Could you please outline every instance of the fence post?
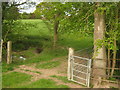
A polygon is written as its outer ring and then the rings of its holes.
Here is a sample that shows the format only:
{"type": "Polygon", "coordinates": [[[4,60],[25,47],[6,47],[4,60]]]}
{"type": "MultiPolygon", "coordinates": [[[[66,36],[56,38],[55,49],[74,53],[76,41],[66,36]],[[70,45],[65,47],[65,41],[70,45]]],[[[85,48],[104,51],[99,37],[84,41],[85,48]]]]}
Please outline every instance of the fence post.
{"type": "Polygon", "coordinates": [[[74,49],[73,48],[69,48],[68,59],[68,80],[72,79],[71,78],[71,58],[73,57],[74,53],[74,49]]]}
{"type": "Polygon", "coordinates": [[[7,46],[7,64],[10,64],[12,61],[11,55],[13,54],[11,54],[12,50],[12,42],[10,41],[8,41],[7,46]]]}
{"type": "Polygon", "coordinates": [[[0,47],[0,63],[2,60],[2,50],[3,40],[1,38],[0,47]]]}

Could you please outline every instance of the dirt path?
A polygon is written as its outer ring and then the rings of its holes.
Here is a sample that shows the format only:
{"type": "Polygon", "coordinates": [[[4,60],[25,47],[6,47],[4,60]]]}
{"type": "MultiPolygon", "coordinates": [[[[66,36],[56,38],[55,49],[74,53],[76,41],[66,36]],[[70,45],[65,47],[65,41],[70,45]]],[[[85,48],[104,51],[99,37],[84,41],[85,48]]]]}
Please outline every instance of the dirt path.
{"type": "Polygon", "coordinates": [[[13,69],[15,70],[13,71],[12,72],[16,71],[15,72],[27,73],[26,74],[32,75],[31,81],[33,82],[34,81],[41,79],[51,79],[55,81],[56,83],[57,81],[57,85],[61,85],[60,84],[69,86],[71,88],[86,88],[82,86],[81,85],[69,82],[68,83],[64,83],[63,81],[53,77],[49,77],[53,75],[60,76],[67,76],[67,72],[66,74],[67,70],[67,62],[66,57],[61,58],[63,59],[57,58],[52,60],[52,61],[59,60],[60,60],[61,64],[58,66],[54,68],[50,69],[39,69],[35,67],[35,63],[34,65],[28,65],[30,66],[25,65],[21,65],[17,68],[13,69]]]}
{"type": "Polygon", "coordinates": [[[60,85],[60,84],[69,86],[71,88],[85,88],[79,85],[80,84],[68,83],[64,83],[63,81],[56,79],[58,78],[49,77],[53,75],[60,76],[65,76],[68,74],[62,73],[57,72],[60,71],[56,69],[58,68],[48,69],[39,69],[24,65],[20,65],[22,66],[19,66],[19,68],[17,68],[13,71],[18,72],[25,73],[31,75],[32,75],[32,77],[31,81],[35,81],[41,79],[51,79],[57,82],[58,85],[60,85]],[[35,73],[36,70],[37,73],[35,73]]]}
{"type": "MultiPolygon", "coordinates": [[[[43,79],[51,79],[55,81],[56,83],[57,81],[57,85],[62,85],[60,84],[65,85],[66,85],[70,87],[71,88],[87,88],[85,87],[75,83],[68,82],[66,83],[61,80],[58,79],[54,77],[49,77],[53,75],[58,76],[64,76],[65,77],[66,76],[67,78],[67,72],[66,74],[67,70],[67,60],[66,59],[68,58],[64,57],[62,58],[56,58],[50,61],[55,61],[60,60],[61,64],[59,66],[49,69],[39,69],[35,67],[36,65],[37,64],[28,65],[21,65],[17,68],[16,68],[12,71],[5,73],[7,74],[13,72],[18,72],[25,73],[31,75],[32,75],[31,82],[38,81],[36,80],[43,79]]],[[[117,87],[119,86],[115,84],[115,85],[111,83],[110,84],[103,86],[99,86],[103,88],[103,87],[106,88],[107,87],[108,88],[110,86],[117,87]]],[[[43,62],[39,64],[46,63],[47,62],[43,62]]],[[[36,63],[38,64],[40,63],[36,63]]]]}

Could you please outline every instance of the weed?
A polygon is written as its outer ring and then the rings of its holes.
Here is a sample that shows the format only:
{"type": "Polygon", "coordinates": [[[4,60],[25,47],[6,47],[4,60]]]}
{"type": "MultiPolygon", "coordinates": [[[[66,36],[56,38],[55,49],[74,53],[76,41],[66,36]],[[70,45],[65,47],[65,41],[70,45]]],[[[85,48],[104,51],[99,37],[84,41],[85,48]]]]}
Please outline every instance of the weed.
{"type": "Polygon", "coordinates": [[[60,62],[58,61],[53,61],[49,62],[41,64],[37,64],[36,66],[37,68],[41,68],[48,69],[56,67],[60,65],[60,62]]]}

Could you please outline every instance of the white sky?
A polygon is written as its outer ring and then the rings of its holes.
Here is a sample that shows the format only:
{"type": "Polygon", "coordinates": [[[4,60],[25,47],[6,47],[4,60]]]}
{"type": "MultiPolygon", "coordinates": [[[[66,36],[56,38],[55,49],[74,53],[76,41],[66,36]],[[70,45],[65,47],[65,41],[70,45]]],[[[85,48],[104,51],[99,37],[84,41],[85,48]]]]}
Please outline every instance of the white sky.
{"type": "Polygon", "coordinates": [[[20,10],[20,13],[26,12],[27,13],[33,13],[36,9],[36,7],[30,7],[32,8],[20,10]]]}
{"type": "MultiPolygon", "coordinates": [[[[20,9],[20,13],[26,12],[27,13],[31,13],[35,11],[36,10],[36,6],[27,7],[27,5],[23,4],[25,5],[20,5],[19,8],[21,8],[26,7],[24,9],[20,9]]],[[[43,1],[41,0],[30,0],[30,2],[35,2],[36,4],[36,5],[40,3],[41,2],[43,1]]],[[[20,2],[23,2],[27,0],[25,0],[20,0],[20,2]]],[[[17,1],[18,0],[16,0],[16,1],[17,1]]]]}

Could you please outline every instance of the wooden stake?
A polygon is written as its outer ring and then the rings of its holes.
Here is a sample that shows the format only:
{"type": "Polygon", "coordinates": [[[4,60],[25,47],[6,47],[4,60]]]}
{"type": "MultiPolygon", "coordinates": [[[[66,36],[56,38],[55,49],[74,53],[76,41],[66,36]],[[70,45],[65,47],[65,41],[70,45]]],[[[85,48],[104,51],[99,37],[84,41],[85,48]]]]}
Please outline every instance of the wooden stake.
{"type": "Polygon", "coordinates": [[[1,38],[0,49],[0,63],[2,60],[2,50],[3,40],[1,38]]]}
{"type": "Polygon", "coordinates": [[[71,78],[71,60],[74,54],[74,50],[75,49],[69,48],[68,61],[68,80],[72,79],[71,78]]]}
{"type": "Polygon", "coordinates": [[[11,54],[12,48],[12,42],[10,41],[8,41],[7,46],[7,64],[10,64],[12,61],[11,55],[13,54],[11,54]]]}

